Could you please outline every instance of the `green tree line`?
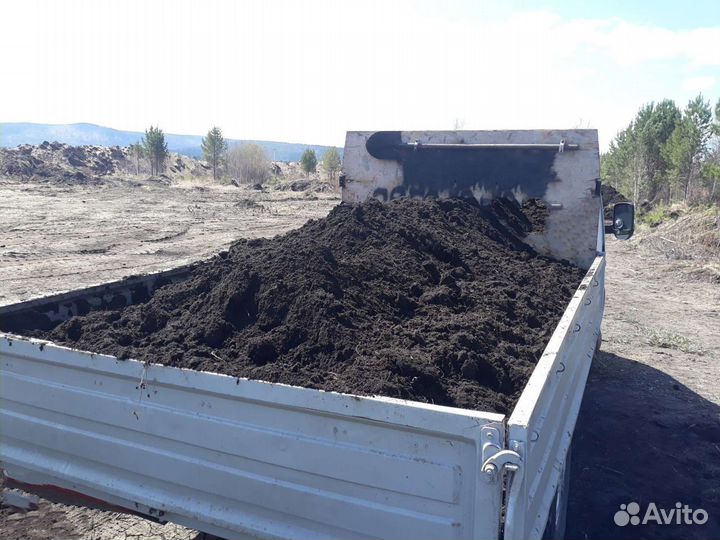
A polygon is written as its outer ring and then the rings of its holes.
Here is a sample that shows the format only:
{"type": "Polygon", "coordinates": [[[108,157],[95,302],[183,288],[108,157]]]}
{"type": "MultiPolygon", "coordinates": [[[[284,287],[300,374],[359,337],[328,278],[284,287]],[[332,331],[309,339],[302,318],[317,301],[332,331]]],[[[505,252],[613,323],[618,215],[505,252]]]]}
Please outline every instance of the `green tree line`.
{"type": "Polygon", "coordinates": [[[681,110],[673,100],[666,99],[656,103],[652,102],[642,106],[628,126],[617,134],[610,144],[608,152],[601,156],[601,172],[603,181],[613,185],[637,204],[647,200],[652,202],[661,201],[667,203],[680,200],[691,202],[716,201],[720,195],[720,98],[714,106],[700,94],[694,98],[681,110]]]}

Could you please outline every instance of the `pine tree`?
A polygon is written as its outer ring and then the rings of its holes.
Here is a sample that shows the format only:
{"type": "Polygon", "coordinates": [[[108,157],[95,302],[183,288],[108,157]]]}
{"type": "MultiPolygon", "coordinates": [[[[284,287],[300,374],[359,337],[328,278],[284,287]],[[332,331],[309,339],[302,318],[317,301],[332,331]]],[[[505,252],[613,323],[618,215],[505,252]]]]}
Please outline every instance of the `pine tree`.
{"type": "Polygon", "coordinates": [[[301,166],[304,171],[309,178],[309,174],[316,171],[317,163],[317,158],[314,150],[308,148],[304,152],[301,158],[301,166]]]}
{"type": "Polygon", "coordinates": [[[167,144],[165,140],[163,130],[158,127],[149,126],[151,127],[145,131],[145,135],[142,141],[144,152],[150,163],[151,171],[151,175],[157,175],[164,171],[165,161],[168,155],[168,151],[167,144]]]}
{"type": "Polygon", "coordinates": [[[334,182],[335,176],[339,170],[341,166],[341,160],[338,152],[336,148],[332,147],[325,152],[323,158],[322,167],[328,175],[328,179],[332,182],[334,182]]]}
{"type": "Polygon", "coordinates": [[[224,163],[226,158],[228,147],[228,143],[224,138],[220,127],[213,127],[202,140],[201,145],[205,160],[211,165],[213,173],[213,180],[217,180],[218,175],[218,171],[224,163]]]}
{"type": "Polygon", "coordinates": [[[664,156],[670,166],[669,175],[671,180],[677,189],[681,191],[685,200],[689,199],[695,181],[702,171],[702,164],[712,132],[712,112],[709,100],[705,101],[701,94],[689,102],[683,113],[682,119],[676,126],[663,151],[664,156]]]}
{"type": "Polygon", "coordinates": [[[652,200],[662,194],[669,196],[666,180],[668,165],[663,149],[681,117],[681,113],[672,100],[663,100],[657,104],[651,103],[642,106],[628,127],[620,132],[611,143],[608,153],[602,157],[602,172],[603,180],[608,182],[628,195],[636,203],[645,198],[652,200]]]}

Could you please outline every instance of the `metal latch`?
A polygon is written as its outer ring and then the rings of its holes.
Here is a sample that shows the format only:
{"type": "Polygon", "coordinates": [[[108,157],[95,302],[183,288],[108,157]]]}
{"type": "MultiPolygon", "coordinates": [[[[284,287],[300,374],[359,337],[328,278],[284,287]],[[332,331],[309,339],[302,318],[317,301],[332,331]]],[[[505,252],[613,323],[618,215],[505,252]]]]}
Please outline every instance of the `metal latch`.
{"type": "MultiPolygon", "coordinates": [[[[484,426],[481,431],[482,443],[482,454],[481,477],[488,483],[493,483],[503,476],[505,471],[514,473],[512,477],[517,477],[521,471],[522,459],[521,455],[517,451],[502,448],[502,443],[499,430],[491,426],[484,426]]],[[[520,450],[520,445],[513,445],[516,450],[520,450]]]]}
{"type": "Polygon", "coordinates": [[[517,452],[510,450],[501,450],[484,461],[482,465],[482,473],[490,483],[494,482],[500,477],[502,472],[506,471],[513,472],[515,477],[520,471],[522,462],[522,458],[517,452]]]}

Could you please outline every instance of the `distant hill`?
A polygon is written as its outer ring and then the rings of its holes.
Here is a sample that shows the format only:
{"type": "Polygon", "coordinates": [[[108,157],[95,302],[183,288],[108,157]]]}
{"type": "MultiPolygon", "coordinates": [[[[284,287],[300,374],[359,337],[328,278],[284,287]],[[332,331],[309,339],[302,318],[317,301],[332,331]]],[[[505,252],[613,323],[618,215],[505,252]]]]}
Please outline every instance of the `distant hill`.
{"type": "MultiPolygon", "coordinates": [[[[0,123],[0,147],[13,147],[22,144],[40,144],[45,141],[51,142],[55,141],[72,145],[119,146],[127,146],[138,141],[145,134],[140,132],[124,131],[87,123],[64,124],[0,123]]],[[[229,140],[230,144],[245,142],[253,142],[263,146],[273,161],[299,161],[305,148],[314,149],[320,160],[329,147],[325,146],[271,141],[229,140]]],[[[165,134],[169,150],[192,157],[202,157],[201,146],[201,135],[187,135],[165,134]]],[[[338,151],[342,154],[342,147],[338,151]]]]}

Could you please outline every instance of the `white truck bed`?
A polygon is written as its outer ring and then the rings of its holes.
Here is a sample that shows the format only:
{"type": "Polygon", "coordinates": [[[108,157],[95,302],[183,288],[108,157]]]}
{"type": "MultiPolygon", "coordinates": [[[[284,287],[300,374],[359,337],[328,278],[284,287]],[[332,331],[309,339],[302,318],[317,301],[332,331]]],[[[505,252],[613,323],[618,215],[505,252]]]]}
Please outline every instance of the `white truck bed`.
{"type": "MultiPolygon", "coordinates": [[[[362,397],[246,380],[89,353],[0,332],[0,462],[9,480],[31,490],[93,505],[110,506],[181,524],[224,537],[254,536],[274,538],[536,538],[563,531],[567,456],[588,373],[599,336],[604,304],[604,228],[600,195],[597,134],[594,130],[493,132],[389,132],[394,149],[423,152],[422,147],[485,147],[503,163],[511,163],[503,151],[530,152],[536,161],[552,167],[552,175],[528,179],[507,174],[501,187],[461,170],[461,179],[428,177],[411,162],[416,154],[404,154],[409,162],[371,155],[366,151],[372,132],[347,133],[342,198],[350,202],[376,196],[386,199],[409,194],[449,196],[471,193],[481,201],[494,196],[540,197],[551,209],[544,228],[526,239],[541,253],[570,260],[589,270],[570,302],[510,416],[378,397],[362,397]]],[[[187,269],[181,269],[0,308],[0,318],[33,317],[48,324],[108,304],[139,301],[164,281],[180,279],[187,269]]]]}
{"type": "Polygon", "coordinates": [[[499,414],[430,405],[381,397],[361,397],[254,381],[94,354],[8,334],[0,334],[0,457],[7,476],[31,489],[47,492],[58,488],[93,500],[226,537],[245,535],[286,538],[312,537],[497,538],[501,536],[501,507],[507,504],[504,538],[541,537],[563,476],[564,465],[602,317],[604,256],[596,259],[570,303],[510,418],[499,414]],[[506,475],[485,473],[493,454],[518,466],[517,472],[506,475]],[[510,481],[506,502],[502,483],[510,481]]]}

